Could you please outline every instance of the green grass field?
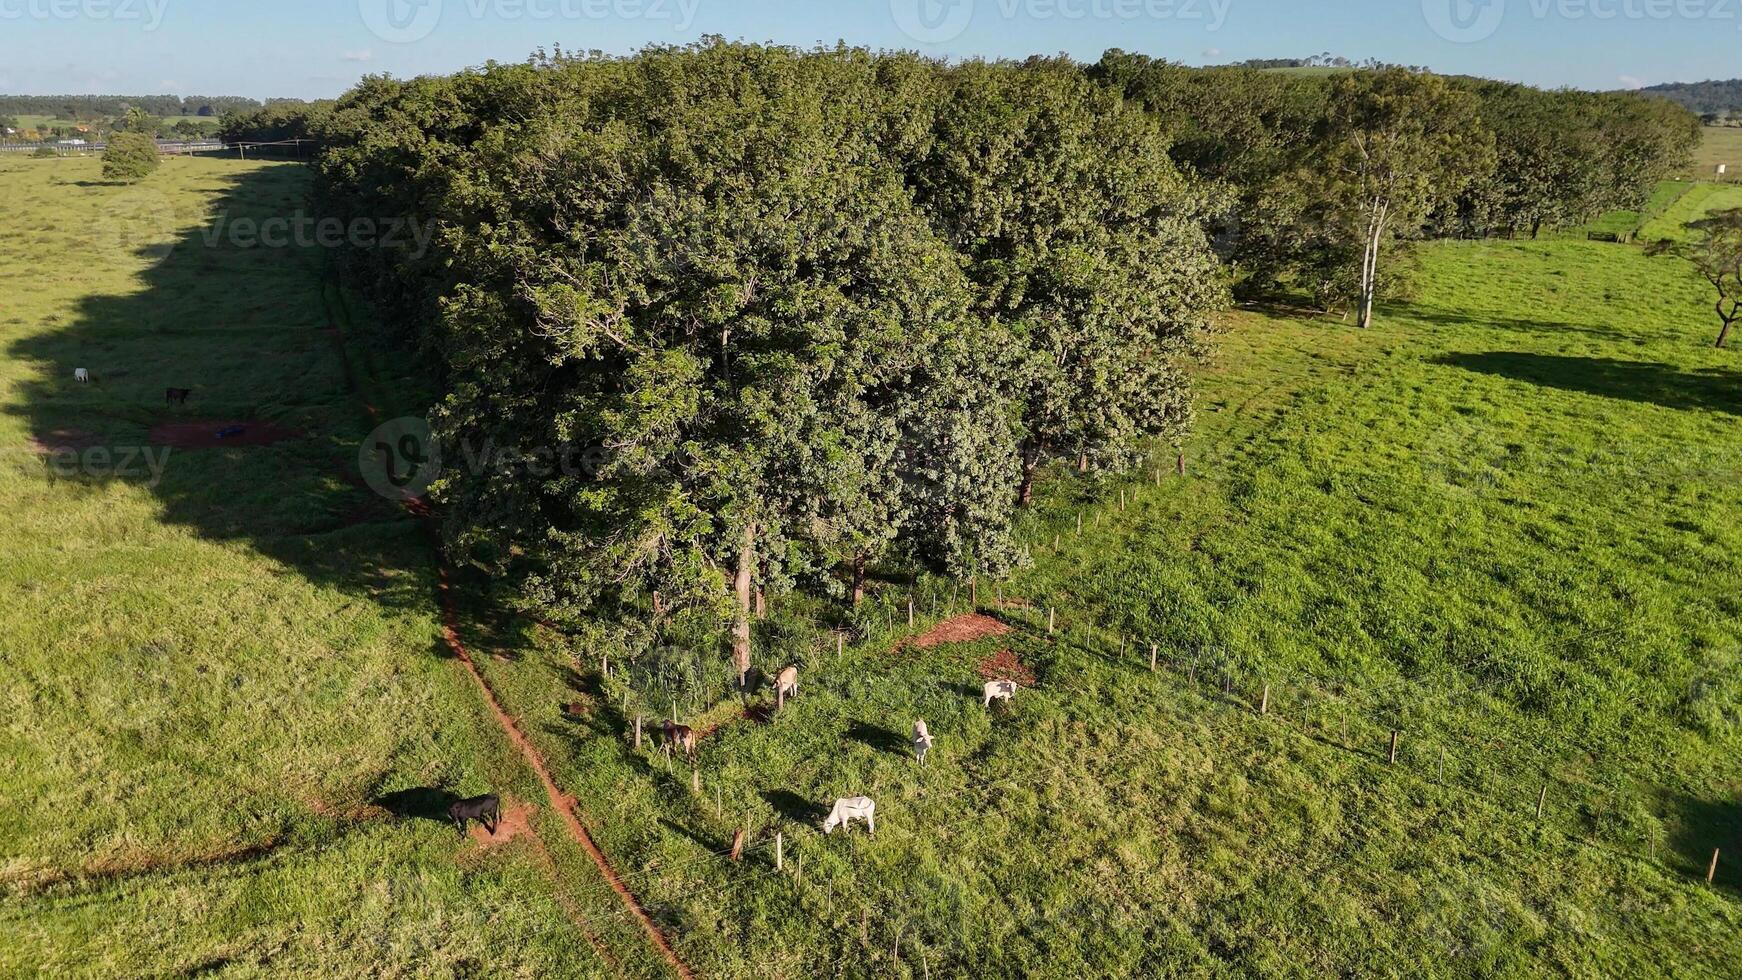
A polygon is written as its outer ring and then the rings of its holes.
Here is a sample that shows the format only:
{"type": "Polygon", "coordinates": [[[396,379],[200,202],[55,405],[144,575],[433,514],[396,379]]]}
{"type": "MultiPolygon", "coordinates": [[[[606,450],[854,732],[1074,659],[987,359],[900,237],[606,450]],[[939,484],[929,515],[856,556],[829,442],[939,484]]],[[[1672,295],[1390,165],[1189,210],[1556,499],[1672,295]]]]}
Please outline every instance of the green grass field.
{"type": "MultiPolygon", "coordinates": [[[[292,213],[302,203],[307,173],[294,166],[177,159],[133,190],[99,183],[99,162],[0,160],[9,223],[0,250],[5,289],[0,326],[0,496],[9,512],[0,536],[0,661],[6,673],[0,776],[0,973],[8,976],[283,975],[471,975],[482,967],[517,975],[612,973],[564,906],[603,903],[596,871],[549,833],[549,856],[526,837],[490,850],[461,839],[411,791],[439,787],[541,802],[541,791],[482,712],[474,688],[440,652],[431,551],[420,526],[350,482],[356,444],[370,425],[349,385],[323,309],[319,256],[205,245],[211,221],[292,213]],[[171,450],[156,481],[142,462],[120,463],[162,421],[255,420],[308,434],[273,447],[171,450]],[[164,387],[195,388],[187,408],[163,408],[164,387]],[[78,458],[45,456],[31,442],[79,447],[78,458]],[[88,367],[97,383],[74,385],[73,368],[88,367]]],[[[358,347],[352,363],[392,363],[358,347]]]]}
{"type": "Polygon", "coordinates": [[[1704,182],[1694,184],[1659,215],[1645,222],[1638,230],[1638,238],[1648,242],[1667,240],[1686,243],[1697,239],[1700,233],[1690,224],[1714,211],[1742,208],[1742,185],[1704,182]]]}
{"type": "Polygon", "coordinates": [[[1742,127],[1703,127],[1703,143],[1696,154],[1690,175],[1697,180],[1714,180],[1716,164],[1723,163],[1728,165],[1727,181],[1742,181],[1742,127]]]}
{"type": "MultiPolygon", "coordinates": [[[[632,694],[622,668],[714,656],[710,650],[641,652],[639,663],[608,634],[574,639],[499,611],[488,583],[461,576],[463,635],[609,856],[702,977],[1727,976],[1742,953],[1742,363],[1709,346],[1715,331],[1701,283],[1674,257],[1589,241],[1451,243],[1429,247],[1415,303],[1385,311],[1377,327],[1233,312],[1200,390],[1189,476],[1055,476],[1025,521],[1033,566],[1005,581],[977,583],[982,610],[1013,628],[1004,638],[901,650],[907,602],[917,592],[918,630],[967,608],[967,586],[886,570],[839,657],[826,629],[841,613],[776,599],[757,639],[762,665],[802,663],[801,695],[770,720],[677,683],[665,695],[632,694]],[[631,718],[664,716],[722,725],[702,742],[698,792],[687,764],[629,746],[631,718]],[[1010,708],[986,711],[976,665],[1007,648],[1037,681],[1010,708]],[[872,795],[879,831],[824,837],[815,828],[837,796],[872,795]],[[907,754],[907,732],[923,716],[938,738],[922,771],[907,754]],[[720,857],[737,828],[749,827],[745,861],[720,857]],[[1712,848],[1737,856],[1703,884],[1712,848]]],[[[17,232],[0,242],[5,281],[27,283],[0,306],[0,482],[14,516],[2,532],[0,655],[9,683],[0,972],[659,975],[638,933],[541,805],[531,837],[481,851],[435,820],[398,819],[374,804],[388,792],[443,785],[543,803],[472,688],[439,651],[429,553],[418,527],[352,485],[357,445],[369,423],[326,326],[345,325],[348,358],[372,402],[409,412],[422,398],[416,365],[399,358],[323,283],[320,255],[206,246],[199,229],[217,214],[281,214],[298,206],[306,174],[295,166],[173,159],[142,187],[162,197],[173,212],[172,251],[128,226],[83,233],[79,216],[159,214],[163,201],[97,183],[95,161],[0,161],[17,232]],[[257,419],[310,434],[267,448],[173,454],[156,486],[141,478],[54,478],[26,441],[67,430],[127,446],[169,417],[257,419]],[[165,385],[194,384],[187,410],[160,407],[165,385]],[[71,384],[72,368],[98,373],[99,385],[71,384]]]]}

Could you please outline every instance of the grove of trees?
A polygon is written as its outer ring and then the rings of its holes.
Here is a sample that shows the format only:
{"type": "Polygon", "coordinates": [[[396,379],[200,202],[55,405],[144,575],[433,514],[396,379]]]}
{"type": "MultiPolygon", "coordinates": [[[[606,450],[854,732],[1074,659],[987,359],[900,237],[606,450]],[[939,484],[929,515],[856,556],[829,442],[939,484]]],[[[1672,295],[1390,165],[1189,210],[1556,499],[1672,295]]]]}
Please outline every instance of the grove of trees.
{"type": "Polygon", "coordinates": [[[489,465],[451,465],[433,487],[454,552],[510,582],[545,616],[574,622],[599,613],[710,624],[729,637],[738,672],[748,668],[752,594],[798,590],[856,600],[871,568],[895,557],[959,575],[996,573],[1021,560],[1011,527],[1049,461],[1105,472],[1130,466],[1189,431],[1191,370],[1230,291],[1301,293],[1369,315],[1394,276],[1390,254],[1418,237],[1543,228],[1641,200],[1655,179],[1682,166],[1698,125],[1668,103],[1581,93],[1547,93],[1395,69],[1307,77],[1238,69],[1191,70],[1115,51],[1092,67],[1061,59],[957,64],[843,47],[808,51],[715,42],[619,57],[550,55],[441,78],[368,78],[336,103],[227,117],[227,139],[317,138],[322,209],[345,220],[415,216],[437,228],[430,249],[359,249],[348,256],[354,283],[438,366],[445,395],[433,418],[445,446],[490,447],[489,465]]]}

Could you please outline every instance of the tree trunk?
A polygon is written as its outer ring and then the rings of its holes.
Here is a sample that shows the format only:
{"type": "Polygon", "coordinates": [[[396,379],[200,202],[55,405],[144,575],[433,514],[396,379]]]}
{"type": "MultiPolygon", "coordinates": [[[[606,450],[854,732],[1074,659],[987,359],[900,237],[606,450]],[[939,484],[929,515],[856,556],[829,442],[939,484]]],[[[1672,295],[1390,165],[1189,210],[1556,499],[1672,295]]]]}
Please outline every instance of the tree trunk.
{"type": "Polygon", "coordinates": [[[754,524],[748,524],[744,530],[743,542],[739,553],[735,582],[735,591],[737,603],[733,634],[733,663],[739,675],[740,688],[744,686],[751,663],[751,624],[752,578],[755,559],[756,528],[754,524]]]}
{"type": "Polygon", "coordinates": [[[1039,461],[1039,448],[1030,440],[1025,440],[1022,445],[1021,454],[1022,475],[1019,493],[1019,505],[1026,507],[1032,503],[1035,484],[1039,461]]]}
{"type": "Polygon", "coordinates": [[[1726,344],[1727,336],[1730,331],[1734,318],[1725,319],[1715,346],[1720,349],[1724,348],[1726,344]]]}
{"type": "Polygon", "coordinates": [[[852,599],[853,605],[856,609],[864,599],[867,568],[867,558],[862,554],[856,554],[853,559],[851,568],[852,580],[852,599]]]}

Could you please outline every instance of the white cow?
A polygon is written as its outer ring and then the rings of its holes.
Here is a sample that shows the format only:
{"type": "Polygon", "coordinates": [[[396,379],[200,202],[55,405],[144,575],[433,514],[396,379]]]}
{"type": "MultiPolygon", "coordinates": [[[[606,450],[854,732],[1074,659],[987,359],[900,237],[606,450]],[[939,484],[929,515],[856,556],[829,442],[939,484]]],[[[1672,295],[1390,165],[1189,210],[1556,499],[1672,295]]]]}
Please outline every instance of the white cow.
{"type": "Polygon", "coordinates": [[[798,692],[798,668],[794,666],[787,666],[776,677],[776,693],[777,699],[782,705],[788,696],[796,696],[798,692]]]}
{"type": "Polygon", "coordinates": [[[88,369],[82,368],[76,368],[74,373],[76,382],[81,383],[88,383],[90,380],[90,375],[88,369]]]}
{"type": "Polygon", "coordinates": [[[989,707],[993,700],[998,700],[1008,702],[1012,700],[1018,688],[1017,684],[1012,681],[1004,680],[985,683],[983,690],[984,696],[983,707],[989,707]]]}
{"type": "Polygon", "coordinates": [[[920,719],[915,724],[912,742],[919,764],[924,767],[926,756],[933,744],[933,739],[924,720],[920,719]]]}
{"type": "Polygon", "coordinates": [[[838,827],[845,827],[853,820],[864,820],[871,835],[875,833],[875,802],[867,797],[837,799],[831,812],[822,825],[824,835],[830,834],[838,827]]]}

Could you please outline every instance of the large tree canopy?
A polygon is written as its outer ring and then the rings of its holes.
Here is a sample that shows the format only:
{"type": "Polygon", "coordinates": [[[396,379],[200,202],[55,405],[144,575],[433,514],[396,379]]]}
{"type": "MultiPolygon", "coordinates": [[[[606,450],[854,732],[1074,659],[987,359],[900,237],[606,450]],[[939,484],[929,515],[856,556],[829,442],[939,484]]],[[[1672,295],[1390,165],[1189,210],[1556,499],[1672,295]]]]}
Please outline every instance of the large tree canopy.
{"type": "Polygon", "coordinates": [[[912,55],[843,48],[808,51],[714,42],[618,57],[546,57],[439,78],[368,78],[335,104],[229,118],[234,131],[311,133],[321,141],[321,207],[341,219],[413,217],[436,228],[430,247],[356,250],[350,265],[383,314],[438,364],[445,391],[434,420],[450,452],[436,484],[451,547],[508,578],[548,616],[573,619],[612,610],[730,625],[738,668],[746,667],[753,592],[795,589],[856,597],[869,567],[892,555],[956,573],[997,572],[1018,559],[1010,534],[1015,509],[1049,459],[1114,470],[1187,431],[1189,366],[1230,283],[1311,290],[1329,303],[1378,292],[1380,244],[1506,222],[1536,224],[1628,197],[1676,151],[1673,121],[1655,109],[1566,97],[1569,134],[1607,126],[1626,147],[1615,161],[1593,160],[1568,133],[1526,131],[1556,104],[1397,69],[1310,80],[1235,69],[1199,74],[1115,51],[1092,69],[1060,59],[950,65],[912,55]],[[1510,100],[1502,152],[1534,169],[1495,180],[1494,134],[1478,110],[1510,100]]]}

